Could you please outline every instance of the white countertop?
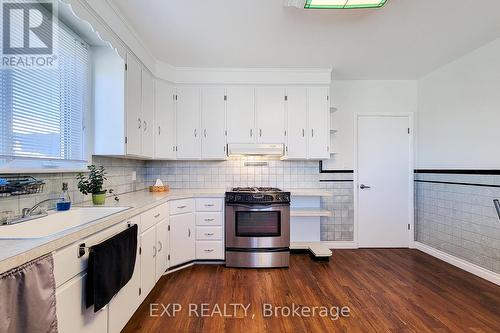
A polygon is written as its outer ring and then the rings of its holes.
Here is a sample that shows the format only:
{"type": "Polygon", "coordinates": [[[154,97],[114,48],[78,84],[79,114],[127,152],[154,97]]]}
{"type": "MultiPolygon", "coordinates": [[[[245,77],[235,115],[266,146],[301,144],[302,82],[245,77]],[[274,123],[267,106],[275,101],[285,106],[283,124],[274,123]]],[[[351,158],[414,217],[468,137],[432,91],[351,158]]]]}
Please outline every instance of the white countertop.
{"type": "MultiPolygon", "coordinates": [[[[45,238],[33,239],[0,240],[0,273],[4,272],[18,266],[51,252],[64,247],[127,219],[142,213],[160,204],[173,200],[200,197],[218,197],[223,198],[225,194],[226,189],[191,189],[187,190],[172,190],[167,193],[151,193],[146,190],[119,195],[120,201],[116,202],[111,198],[107,198],[105,206],[120,206],[130,207],[130,209],[112,215],[45,238]]],[[[91,201],[78,206],[92,206],[91,201]]]]}

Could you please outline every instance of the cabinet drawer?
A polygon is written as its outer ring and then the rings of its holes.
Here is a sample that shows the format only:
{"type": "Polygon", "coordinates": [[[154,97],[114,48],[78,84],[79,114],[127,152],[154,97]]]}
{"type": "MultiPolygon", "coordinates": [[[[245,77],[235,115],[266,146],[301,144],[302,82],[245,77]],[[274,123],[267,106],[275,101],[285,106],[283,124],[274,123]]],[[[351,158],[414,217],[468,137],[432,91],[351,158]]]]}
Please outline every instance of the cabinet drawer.
{"type": "Polygon", "coordinates": [[[219,198],[199,198],[201,199],[196,199],[196,210],[199,211],[222,211],[223,204],[223,200],[219,198]]]}
{"type": "Polygon", "coordinates": [[[224,259],[223,244],[222,242],[204,241],[196,241],[196,259],[207,259],[220,260],[224,259]]]}
{"type": "Polygon", "coordinates": [[[141,225],[140,232],[143,232],[159,222],[163,220],[169,216],[169,204],[165,203],[153,208],[150,210],[141,214],[141,225]]]}
{"type": "Polygon", "coordinates": [[[193,212],[195,207],[195,204],[194,199],[186,199],[182,200],[175,200],[170,202],[170,215],[180,214],[185,213],[193,212]]]}
{"type": "Polygon", "coordinates": [[[223,224],[223,216],[221,212],[197,212],[196,215],[196,225],[207,226],[222,226],[223,224]]]}
{"type": "Polygon", "coordinates": [[[199,240],[222,240],[222,227],[196,227],[196,239],[199,240]]]}
{"type": "MultiPolygon", "coordinates": [[[[66,247],[56,251],[54,255],[54,274],[56,286],[60,286],[61,285],[87,268],[89,251],[87,250],[83,256],[79,257],[79,245],[84,243],[87,248],[100,243],[105,240],[126,229],[127,222],[122,222],[98,233],[88,237],[66,247]]],[[[140,218],[137,216],[127,221],[133,224],[140,224],[140,218]]]]}

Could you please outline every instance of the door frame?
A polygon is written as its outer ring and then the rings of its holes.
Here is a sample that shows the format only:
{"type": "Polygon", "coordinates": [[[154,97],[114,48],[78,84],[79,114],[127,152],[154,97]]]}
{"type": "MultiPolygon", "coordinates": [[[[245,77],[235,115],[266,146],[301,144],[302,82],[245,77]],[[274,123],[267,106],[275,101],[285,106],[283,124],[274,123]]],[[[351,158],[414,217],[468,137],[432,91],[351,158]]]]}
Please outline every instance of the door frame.
{"type": "Polygon", "coordinates": [[[359,248],[359,239],[358,235],[359,229],[358,203],[359,205],[358,194],[359,189],[358,168],[358,155],[359,151],[358,142],[358,133],[359,119],[362,117],[376,116],[374,117],[403,117],[408,118],[408,125],[410,129],[408,150],[409,154],[409,159],[408,180],[409,188],[408,205],[409,203],[408,222],[410,225],[410,230],[408,230],[408,248],[414,248],[415,239],[414,210],[414,140],[415,131],[414,128],[414,114],[410,112],[390,113],[378,112],[368,113],[370,112],[354,113],[354,176],[353,180],[354,208],[354,243],[357,248],[359,248]]]}

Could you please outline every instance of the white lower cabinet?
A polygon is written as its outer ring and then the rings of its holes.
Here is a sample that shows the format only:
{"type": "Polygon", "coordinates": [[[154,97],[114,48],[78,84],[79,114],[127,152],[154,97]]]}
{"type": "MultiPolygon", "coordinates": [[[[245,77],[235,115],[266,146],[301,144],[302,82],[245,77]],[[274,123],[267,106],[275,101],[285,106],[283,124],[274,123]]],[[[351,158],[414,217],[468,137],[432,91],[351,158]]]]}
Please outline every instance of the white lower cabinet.
{"type": "Polygon", "coordinates": [[[195,260],[217,260],[224,259],[223,198],[201,198],[176,200],[158,206],[148,211],[59,250],[54,254],[54,273],[57,286],[56,293],[58,325],[59,333],[117,333],[121,331],[158,281],[168,268],[195,260]],[[99,243],[126,229],[127,223],[139,225],[138,243],[134,273],[128,283],[114,296],[106,307],[96,313],[90,308],[85,308],[85,283],[88,254],[77,257],[79,244],[91,246],[99,243]]]}
{"type": "Polygon", "coordinates": [[[157,251],[156,256],[156,280],[157,282],[169,267],[169,261],[168,257],[170,248],[169,241],[169,220],[167,219],[156,224],[156,247],[157,251]]]}
{"type": "Polygon", "coordinates": [[[141,250],[141,266],[141,301],[144,300],[149,293],[153,288],[156,282],[156,258],[156,230],[154,226],[141,234],[140,238],[141,250]]]}
{"type": "Polygon", "coordinates": [[[170,216],[170,267],[175,266],[195,259],[195,215],[193,212],[170,216]]]}
{"type": "Polygon", "coordinates": [[[107,306],[94,314],[93,306],[87,309],[85,305],[85,298],[84,296],[86,273],[82,273],[81,275],[70,280],[56,291],[56,308],[58,323],[58,332],[63,333],[103,333],[107,332],[107,306]]]}

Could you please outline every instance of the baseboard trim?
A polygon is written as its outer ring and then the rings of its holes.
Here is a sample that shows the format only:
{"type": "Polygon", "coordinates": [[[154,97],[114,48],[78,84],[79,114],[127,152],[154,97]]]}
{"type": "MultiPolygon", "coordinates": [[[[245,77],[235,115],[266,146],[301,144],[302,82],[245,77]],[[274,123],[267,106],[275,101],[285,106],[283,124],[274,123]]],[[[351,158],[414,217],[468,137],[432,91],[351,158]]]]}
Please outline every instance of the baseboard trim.
{"type": "Polygon", "coordinates": [[[436,249],[432,247],[419,242],[414,242],[415,247],[414,248],[430,255],[466,271],[484,279],[497,285],[500,285],[500,274],[491,271],[477,265],[471,263],[459,258],[446,253],[440,250],[436,249]]]}

